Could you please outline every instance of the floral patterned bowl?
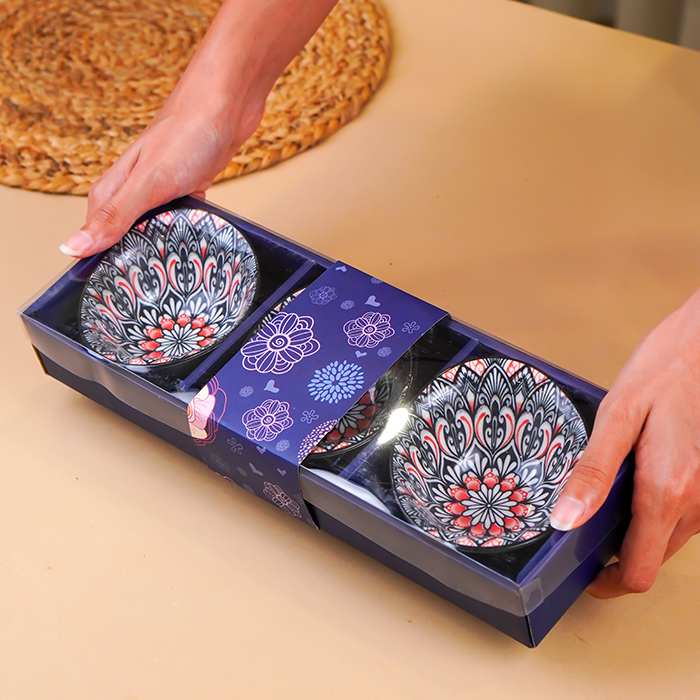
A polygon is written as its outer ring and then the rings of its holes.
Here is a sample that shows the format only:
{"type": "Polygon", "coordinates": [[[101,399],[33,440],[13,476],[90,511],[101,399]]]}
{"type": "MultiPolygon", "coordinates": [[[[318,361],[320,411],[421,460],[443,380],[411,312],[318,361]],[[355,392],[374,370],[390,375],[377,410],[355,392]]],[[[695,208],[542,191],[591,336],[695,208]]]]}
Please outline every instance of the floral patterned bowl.
{"type": "Polygon", "coordinates": [[[197,209],[182,209],[162,213],[132,228],[119,243],[109,249],[86,283],[81,302],[80,327],[85,344],[99,355],[135,369],[156,365],[173,365],[211,348],[233,330],[245,316],[254,299],[258,278],[256,258],[248,242],[236,228],[216,215],[197,209]]]}
{"type": "Polygon", "coordinates": [[[410,521],[434,537],[469,551],[479,548],[495,548],[499,551],[524,544],[547,533],[551,511],[571,471],[588,442],[586,427],[574,405],[548,377],[530,366],[508,359],[491,358],[475,360],[458,365],[444,372],[419,395],[395,443],[391,467],[393,488],[400,507],[410,521]]]}

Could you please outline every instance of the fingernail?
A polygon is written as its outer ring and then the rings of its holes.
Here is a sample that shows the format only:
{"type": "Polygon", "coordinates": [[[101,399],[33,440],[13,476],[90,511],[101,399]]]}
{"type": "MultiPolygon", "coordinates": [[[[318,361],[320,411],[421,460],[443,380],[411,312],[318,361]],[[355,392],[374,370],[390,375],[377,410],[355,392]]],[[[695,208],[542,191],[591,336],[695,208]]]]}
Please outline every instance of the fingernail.
{"type": "Polygon", "coordinates": [[[82,230],[80,230],[63,244],[59,248],[61,252],[69,256],[80,256],[94,244],[93,239],[86,233],[82,230]]]}
{"type": "Polygon", "coordinates": [[[578,500],[567,496],[562,496],[555,505],[550,518],[550,524],[556,529],[562,531],[568,531],[572,529],[576,521],[583,513],[585,509],[585,504],[578,500]]]}

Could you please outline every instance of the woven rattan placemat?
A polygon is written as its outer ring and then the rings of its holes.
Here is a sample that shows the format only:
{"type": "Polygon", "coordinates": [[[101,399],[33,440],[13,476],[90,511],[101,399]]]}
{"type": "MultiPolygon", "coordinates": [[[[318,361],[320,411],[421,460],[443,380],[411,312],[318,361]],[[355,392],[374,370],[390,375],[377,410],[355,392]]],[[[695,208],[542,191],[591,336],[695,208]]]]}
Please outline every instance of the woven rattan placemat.
{"type": "MultiPolygon", "coordinates": [[[[174,87],[219,6],[219,0],[0,0],[0,183],[47,192],[86,194],[90,186],[117,158],[152,119],[174,87]]],[[[216,180],[231,178],[268,167],[318,143],[356,116],[383,79],[389,58],[390,40],[386,16],[376,0],[341,0],[318,31],[277,82],[267,102],[262,124],[216,180]]]]}

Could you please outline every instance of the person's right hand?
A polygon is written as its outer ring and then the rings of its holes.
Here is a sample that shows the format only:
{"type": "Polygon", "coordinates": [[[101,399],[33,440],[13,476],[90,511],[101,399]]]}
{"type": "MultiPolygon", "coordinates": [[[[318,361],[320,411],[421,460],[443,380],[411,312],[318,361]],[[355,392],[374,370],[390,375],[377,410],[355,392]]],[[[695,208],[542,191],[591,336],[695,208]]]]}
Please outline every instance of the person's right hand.
{"type": "Polygon", "coordinates": [[[595,514],[607,498],[623,460],[633,448],[635,452],[634,486],[631,505],[632,517],[619,554],[619,560],[603,568],[588,590],[594,597],[607,598],[649,590],[657,577],[661,566],[700,531],[700,344],[700,287],[689,299],[643,338],[613,384],[600,406],[588,446],[575,467],[551,514],[551,523],[557,529],[564,531],[579,527],[595,514]]]}

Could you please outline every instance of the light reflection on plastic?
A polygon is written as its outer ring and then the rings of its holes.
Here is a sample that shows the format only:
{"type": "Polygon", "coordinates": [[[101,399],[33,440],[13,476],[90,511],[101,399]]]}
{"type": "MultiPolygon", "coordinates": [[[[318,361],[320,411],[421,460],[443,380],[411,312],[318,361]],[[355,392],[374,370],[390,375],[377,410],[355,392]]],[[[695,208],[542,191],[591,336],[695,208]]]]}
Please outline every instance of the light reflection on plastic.
{"type": "Polygon", "coordinates": [[[402,407],[393,411],[389,417],[386,425],[384,429],[377,439],[377,444],[383,444],[396,437],[408,420],[409,416],[408,409],[402,407]]]}

